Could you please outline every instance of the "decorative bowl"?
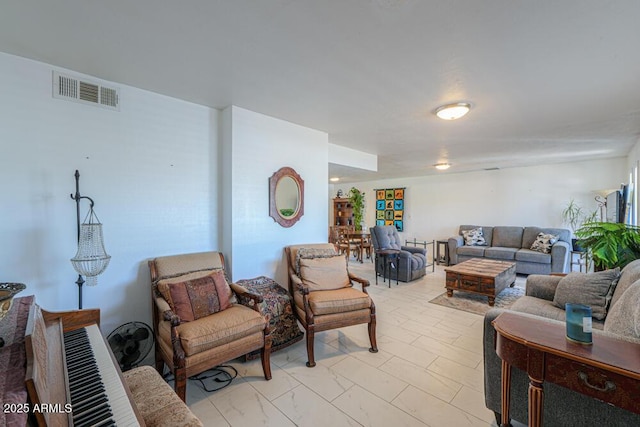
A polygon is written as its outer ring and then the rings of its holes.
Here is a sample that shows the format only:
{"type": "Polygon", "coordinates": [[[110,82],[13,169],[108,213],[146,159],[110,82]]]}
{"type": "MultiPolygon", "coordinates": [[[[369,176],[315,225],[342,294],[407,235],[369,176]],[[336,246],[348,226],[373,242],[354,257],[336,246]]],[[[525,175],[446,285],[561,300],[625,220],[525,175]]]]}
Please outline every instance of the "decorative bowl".
{"type": "Polygon", "coordinates": [[[10,309],[13,297],[20,292],[27,288],[25,284],[19,283],[0,283],[0,319],[6,316],[10,309]]]}

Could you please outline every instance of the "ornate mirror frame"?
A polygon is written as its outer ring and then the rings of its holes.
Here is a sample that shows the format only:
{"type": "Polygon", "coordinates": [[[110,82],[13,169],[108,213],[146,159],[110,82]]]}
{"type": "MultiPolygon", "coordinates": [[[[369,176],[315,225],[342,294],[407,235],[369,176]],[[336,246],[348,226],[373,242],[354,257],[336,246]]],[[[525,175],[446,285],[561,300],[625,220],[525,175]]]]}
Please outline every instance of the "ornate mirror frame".
{"type": "Polygon", "coordinates": [[[304,181],[296,172],[293,168],[287,167],[282,167],[269,178],[269,215],[279,224],[283,227],[291,227],[304,215],[304,181]],[[291,178],[297,186],[298,192],[298,201],[296,209],[293,215],[289,216],[283,216],[277,207],[276,198],[276,192],[280,181],[286,177],[291,178]]]}

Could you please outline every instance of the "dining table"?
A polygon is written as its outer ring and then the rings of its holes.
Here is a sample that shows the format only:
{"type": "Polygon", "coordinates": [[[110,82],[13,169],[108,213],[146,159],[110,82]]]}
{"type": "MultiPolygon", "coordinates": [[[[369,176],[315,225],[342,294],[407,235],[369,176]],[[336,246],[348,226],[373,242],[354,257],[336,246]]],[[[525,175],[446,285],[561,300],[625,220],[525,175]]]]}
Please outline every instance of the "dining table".
{"type": "Polygon", "coordinates": [[[368,240],[370,236],[370,232],[365,230],[352,230],[347,233],[347,237],[351,243],[356,244],[358,248],[357,257],[358,261],[363,262],[363,256],[365,244],[368,240]]]}

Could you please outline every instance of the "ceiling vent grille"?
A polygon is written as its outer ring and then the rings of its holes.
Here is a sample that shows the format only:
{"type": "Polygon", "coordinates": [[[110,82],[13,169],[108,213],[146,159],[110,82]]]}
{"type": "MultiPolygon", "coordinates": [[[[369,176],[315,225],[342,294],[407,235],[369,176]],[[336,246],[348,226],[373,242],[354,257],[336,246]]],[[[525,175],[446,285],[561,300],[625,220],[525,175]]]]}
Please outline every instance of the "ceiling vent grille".
{"type": "Polygon", "coordinates": [[[105,86],[99,83],[84,79],[76,78],[53,71],[53,98],[63,99],[99,106],[113,110],[119,111],[119,88],[105,86]]]}

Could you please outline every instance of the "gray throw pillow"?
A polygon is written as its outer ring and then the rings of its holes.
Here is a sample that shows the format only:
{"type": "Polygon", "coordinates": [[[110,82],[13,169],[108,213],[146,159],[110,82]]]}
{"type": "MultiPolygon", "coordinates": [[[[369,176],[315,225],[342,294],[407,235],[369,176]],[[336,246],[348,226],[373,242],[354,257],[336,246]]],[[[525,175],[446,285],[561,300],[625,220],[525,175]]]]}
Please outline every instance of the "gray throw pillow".
{"type": "Polygon", "coordinates": [[[607,314],[608,307],[616,285],[620,277],[620,268],[592,273],[580,273],[576,272],[570,273],[560,280],[556,289],[553,302],[555,306],[564,309],[566,303],[573,303],[591,306],[592,312],[592,317],[599,320],[604,320],[607,314]]]}
{"type": "Polygon", "coordinates": [[[637,281],[626,290],[612,307],[606,318],[604,325],[604,331],[625,336],[630,336],[636,338],[640,338],[640,281],[637,281]]]}
{"type": "Polygon", "coordinates": [[[465,245],[470,246],[487,246],[486,241],[484,237],[482,227],[472,229],[468,230],[461,231],[464,239],[465,245]]]}
{"type": "Polygon", "coordinates": [[[555,244],[558,240],[558,236],[550,234],[546,234],[541,232],[537,236],[530,249],[536,251],[547,254],[551,252],[551,248],[553,244],[555,244]]]}

